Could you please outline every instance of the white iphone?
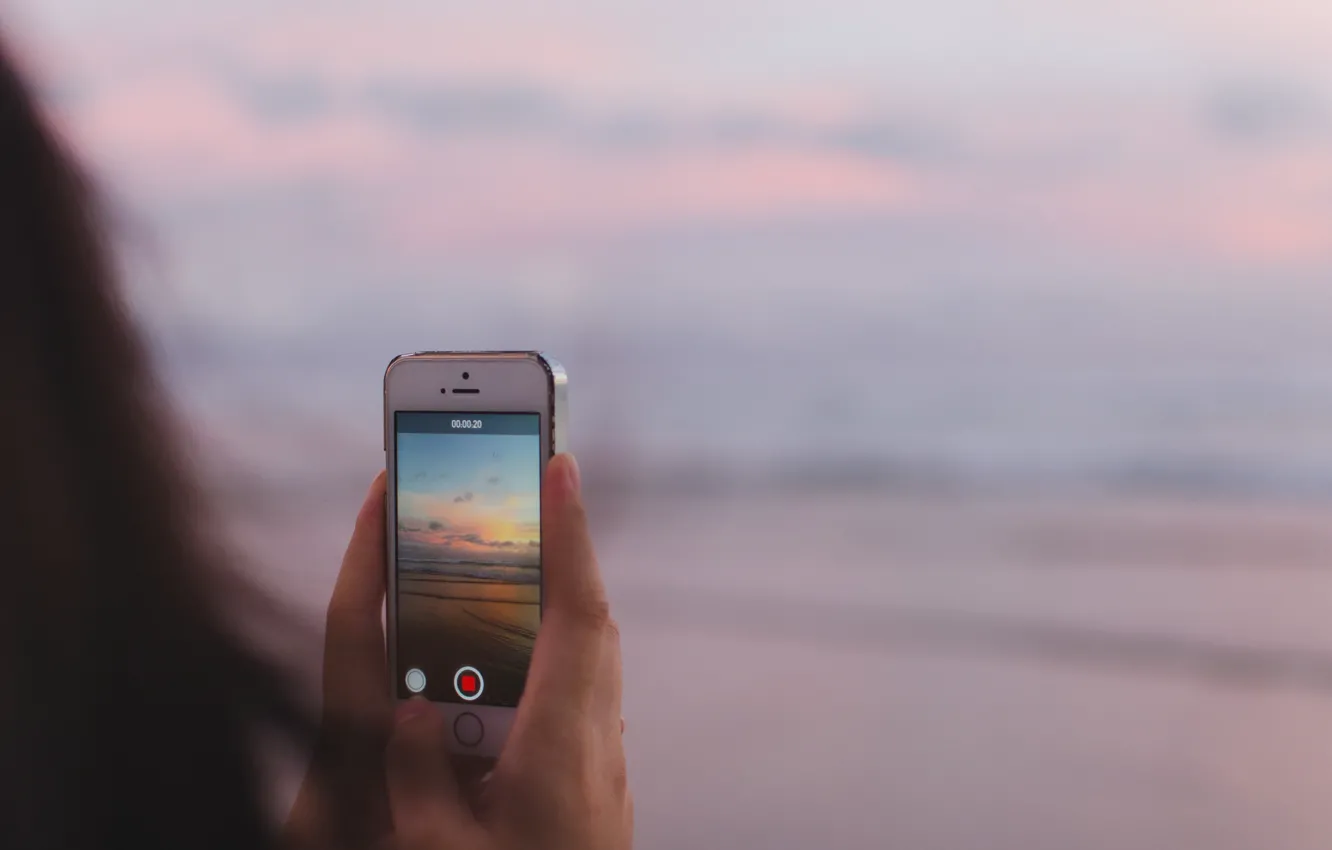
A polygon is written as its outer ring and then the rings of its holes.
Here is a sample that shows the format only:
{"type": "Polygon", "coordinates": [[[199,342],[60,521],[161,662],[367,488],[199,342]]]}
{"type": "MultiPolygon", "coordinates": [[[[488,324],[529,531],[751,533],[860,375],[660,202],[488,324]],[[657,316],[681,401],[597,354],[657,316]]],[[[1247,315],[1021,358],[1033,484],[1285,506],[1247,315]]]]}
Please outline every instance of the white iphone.
{"type": "Polygon", "coordinates": [[[499,755],[522,695],[542,613],[541,526],[541,483],[547,460],[565,447],[567,378],[559,364],[536,352],[435,352],[399,356],[388,365],[384,382],[388,528],[387,643],[392,686],[397,700],[421,696],[435,703],[444,714],[453,752],[493,758],[499,755]]]}

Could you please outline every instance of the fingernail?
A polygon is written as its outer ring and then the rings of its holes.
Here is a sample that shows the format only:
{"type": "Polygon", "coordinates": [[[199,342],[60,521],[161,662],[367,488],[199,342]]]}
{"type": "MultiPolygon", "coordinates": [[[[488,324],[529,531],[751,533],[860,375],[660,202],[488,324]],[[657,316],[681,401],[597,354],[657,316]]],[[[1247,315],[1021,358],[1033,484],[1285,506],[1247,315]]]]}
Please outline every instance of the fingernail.
{"type": "Polygon", "coordinates": [[[420,697],[414,697],[397,705],[395,716],[395,723],[401,725],[426,715],[434,709],[430,702],[420,697]]]}
{"type": "Polygon", "coordinates": [[[581,489],[581,475],[577,459],[571,454],[565,454],[562,472],[563,477],[562,486],[566,496],[575,496],[579,494],[581,489]]]}
{"type": "Polygon", "coordinates": [[[362,514],[367,515],[371,514],[377,510],[382,510],[384,487],[383,483],[386,478],[386,473],[382,470],[372,481],[366,493],[362,508],[362,514]]]}

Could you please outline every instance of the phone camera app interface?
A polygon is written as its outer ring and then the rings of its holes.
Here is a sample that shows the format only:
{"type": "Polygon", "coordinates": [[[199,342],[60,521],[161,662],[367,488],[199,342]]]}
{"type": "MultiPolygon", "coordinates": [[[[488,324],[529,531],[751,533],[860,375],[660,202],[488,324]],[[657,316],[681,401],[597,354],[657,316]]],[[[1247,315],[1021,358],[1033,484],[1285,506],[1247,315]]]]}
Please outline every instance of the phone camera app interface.
{"type": "Polygon", "coordinates": [[[420,694],[433,701],[515,707],[522,693],[540,619],[540,418],[538,414],[504,414],[401,412],[396,413],[397,675],[399,698],[420,694]]]}

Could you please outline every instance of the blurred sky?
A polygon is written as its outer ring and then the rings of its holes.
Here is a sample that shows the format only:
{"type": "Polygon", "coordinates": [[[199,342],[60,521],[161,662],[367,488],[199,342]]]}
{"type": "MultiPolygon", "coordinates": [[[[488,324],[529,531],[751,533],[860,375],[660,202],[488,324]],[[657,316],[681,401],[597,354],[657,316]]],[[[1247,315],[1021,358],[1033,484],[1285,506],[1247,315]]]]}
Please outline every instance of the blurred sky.
{"type": "Polygon", "coordinates": [[[123,214],[138,303],[160,335],[172,366],[216,418],[255,398],[284,400],[369,436],[378,428],[374,385],[391,354],[419,348],[547,347],[572,362],[583,418],[618,399],[627,428],[662,454],[804,451],[813,422],[851,422],[822,435],[851,453],[872,453],[888,432],[907,453],[995,459],[1011,448],[1018,464],[1094,452],[1079,441],[1109,416],[1122,455],[1160,438],[1159,418],[1233,420],[1210,438],[1224,447],[1309,444],[1327,461],[1332,340],[1332,6],[1320,0],[1277,0],[1261,5],[1205,0],[994,0],[669,3],[241,2],[42,0],[11,20],[64,123],[110,185],[123,214]],[[1182,415],[1142,401],[1194,393],[1182,415]]]}

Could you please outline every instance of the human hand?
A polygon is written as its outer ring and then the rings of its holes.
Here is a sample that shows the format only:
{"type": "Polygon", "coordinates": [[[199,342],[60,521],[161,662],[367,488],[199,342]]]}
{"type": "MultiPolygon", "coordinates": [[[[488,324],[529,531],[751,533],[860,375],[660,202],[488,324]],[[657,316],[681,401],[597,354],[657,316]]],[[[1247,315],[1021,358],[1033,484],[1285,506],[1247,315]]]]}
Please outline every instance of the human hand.
{"type": "Polygon", "coordinates": [[[360,510],[327,611],[323,666],[323,709],[311,763],[281,835],[282,846],[295,850],[372,847],[388,836],[391,826],[384,781],[384,750],[392,725],[393,708],[389,686],[382,616],[386,575],[386,538],[385,475],[382,471],[374,480],[360,510]]]}
{"type": "Polygon", "coordinates": [[[633,806],[628,787],[622,736],[620,647],[586,524],[577,465],[571,456],[561,455],[552,460],[545,476],[542,517],[543,616],[525,691],[503,752],[473,801],[463,794],[449,760],[443,714],[429,702],[416,698],[400,705],[386,755],[388,797],[394,832],[394,846],[403,850],[626,850],[632,846],[633,806]]]}

